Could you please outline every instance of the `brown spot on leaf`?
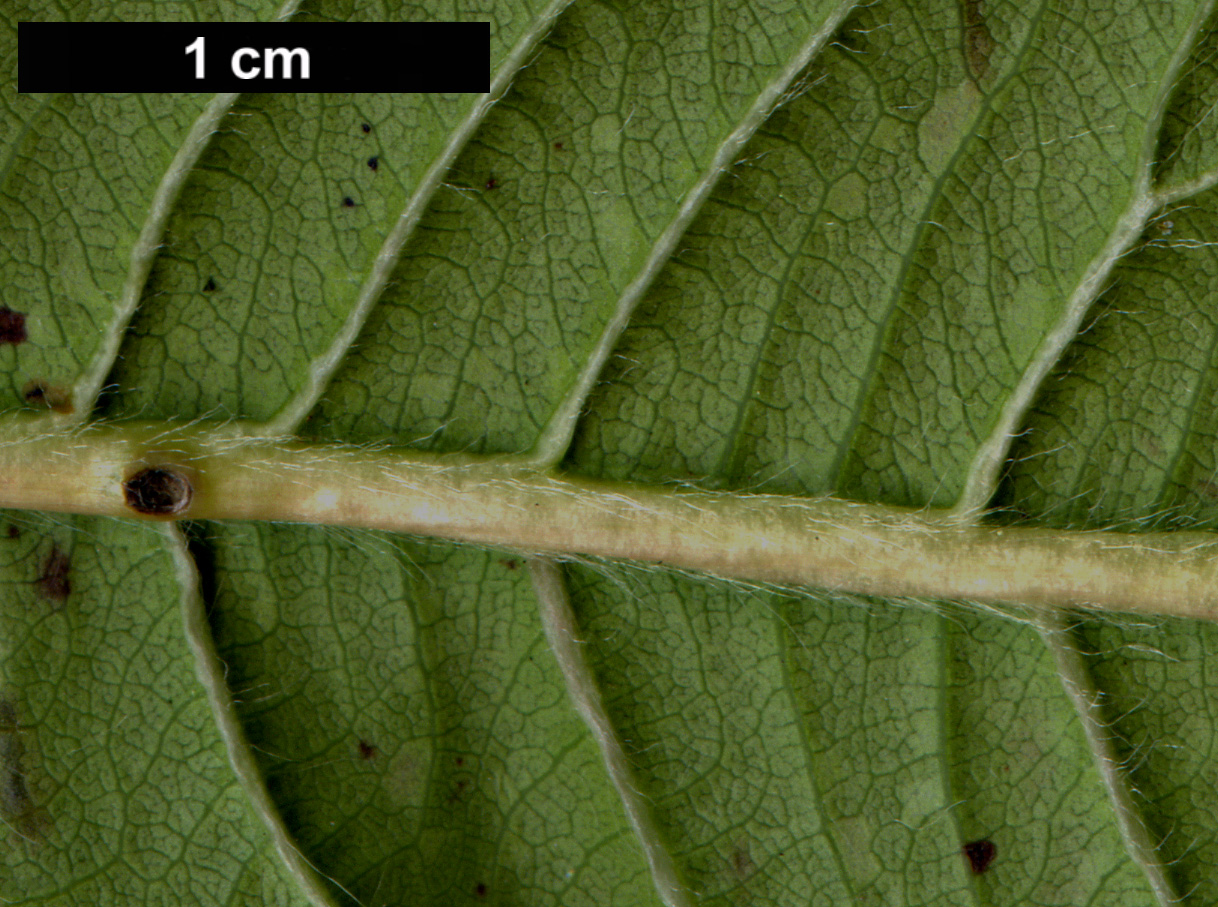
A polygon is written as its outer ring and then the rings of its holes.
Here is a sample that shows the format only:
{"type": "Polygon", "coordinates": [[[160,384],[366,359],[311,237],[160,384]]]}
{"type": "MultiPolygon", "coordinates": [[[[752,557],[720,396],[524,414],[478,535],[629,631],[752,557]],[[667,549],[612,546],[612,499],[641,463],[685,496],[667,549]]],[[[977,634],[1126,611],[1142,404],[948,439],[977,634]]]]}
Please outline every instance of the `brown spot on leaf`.
{"type": "Polygon", "coordinates": [[[479,882],[475,887],[475,893],[478,898],[485,898],[488,892],[487,884],[479,882]]]}
{"type": "Polygon", "coordinates": [[[1194,488],[1202,496],[1214,501],[1218,501],[1218,484],[1209,480],[1202,480],[1195,484],[1194,488]]]}
{"type": "Polygon", "coordinates": [[[361,124],[361,129],[364,134],[369,134],[372,130],[371,125],[365,122],[361,124]]]}
{"type": "Polygon", "coordinates": [[[462,756],[457,756],[454,760],[455,764],[459,767],[464,765],[464,760],[462,756]]]}
{"type": "Polygon", "coordinates": [[[15,311],[6,306],[0,306],[0,343],[20,344],[27,339],[27,333],[25,325],[26,314],[15,311]]]}
{"type": "Polygon", "coordinates": [[[757,866],[752,859],[747,842],[738,842],[733,848],[731,859],[733,871],[737,878],[742,880],[747,878],[755,872],[757,866]]]}
{"type": "Polygon", "coordinates": [[[447,799],[447,805],[452,806],[463,801],[466,797],[469,784],[468,779],[458,779],[455,784],[453,789],[447,799]]]}
{"type": "Polygon", "coordinates": [[[963,847],[963,851],[969,862],[971,871],[975,874],[981,874],[987,871],[996,856],[996,846],[987,838],[967,843],[963,847]]]}
{"type": "Polygon", "coordinates": [[[519,565],[518,561],[515,559],[501,559],[500,563],[509,570],[515,571],[519,565]]]}
{"type": "Polygon", "coordinates": [[[23,398],[30,405],[41,408],[47,408],[59,413],[73,413],[70,392],[67,388],[51,385],[41,380],[35,379],[26,383],[23,389],[23,398]]]}
{"type": "Polygon", "coordinates": [[[367,762],[377,757],[379,751],[377,747],[360,738],[358,742],[358,751],[361,758],[367,762]]]}
{"type": "Polygon", "coordinates": [[[488,190],[494,190],[499,187],[499,183],[497,179],[491,176],[486,182],[484,187],[488,190]]]}
{"type": "Polygon", "coordinates": [[[990,67],[990,57],[996,45],[986,23],[982,9],[983,5],[982,0],[964,0],[963,18],[964,22],[964,52],[970,75],[974,81],[978,81],[988,74],[990,67]]]}
{"type": "Polygon", "coordinates": [[[10,524],[7,528],[6,532],[8,539],[15,539],[20,537],[20,530],[18,526],[14,524],[10,524]]]}
{"type": "Polygon", "coordinates": [[[378,171],[379,165],[379,157],[375,156],[371,156],[367,162],[367,166],[374,172],[378,171]]]}
{"type": "Polygon", "coordinates": [[[70,572],[70,556],[57,545],[53,545],[49,554],[43,562],[36,585],[40,594],[43,598],[60,605],[67,599],[71,591],[70,572]]]}
{"type": "Polygon", "coordinates": [[[218,288],[214,278],[209,277],[204,286],[203,291],[208,293],[215,292],[218,288]]]}
{"type": "Polygon", "coordinates": [[[31,842],[40,842],[47,825],[46,817],[36,808],[28,790],[26,769],[24,763],[26,752],[21,737],[23,730],[19,723],[15,707],[9,700],[0,697],[0,820],[0,827],[6,824],[10,826],[23,838],[31,842]]]}
{"type": "Polygon", "coordinates": [[[343,198],[342,203],[343,207],[352,208],[356,206],[356,202],[352,198],[348,196],[343,198]]]}
{"type": "Polygon", "coordinates": [[[170,515],[182,512],[189,506],[193,493],[193,488],[184,474],[171,469],[153,467],[138,472],[125,481],[123,487],[127,506],[139,513],[151,515],[170,515]]]}
{"type": "Polygon", "coordinates": [[[565,150],[563,142],[559,141],[553,143],[553,148],[557,151],[561,151],[565,150]]]}

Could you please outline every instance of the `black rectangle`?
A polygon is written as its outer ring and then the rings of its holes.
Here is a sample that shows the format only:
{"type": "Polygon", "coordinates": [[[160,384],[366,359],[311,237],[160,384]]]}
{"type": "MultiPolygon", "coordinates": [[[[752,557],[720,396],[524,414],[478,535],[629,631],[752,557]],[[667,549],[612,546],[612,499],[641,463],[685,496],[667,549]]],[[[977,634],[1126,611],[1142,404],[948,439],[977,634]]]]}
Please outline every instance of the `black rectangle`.
{"type": "Polygon", "coordinates": [[[18,29],[18,91],[23,92],[410,92],[483,93],[489,89],[490,24],[486,22],[330,23],[20,23],[18,29]]]}

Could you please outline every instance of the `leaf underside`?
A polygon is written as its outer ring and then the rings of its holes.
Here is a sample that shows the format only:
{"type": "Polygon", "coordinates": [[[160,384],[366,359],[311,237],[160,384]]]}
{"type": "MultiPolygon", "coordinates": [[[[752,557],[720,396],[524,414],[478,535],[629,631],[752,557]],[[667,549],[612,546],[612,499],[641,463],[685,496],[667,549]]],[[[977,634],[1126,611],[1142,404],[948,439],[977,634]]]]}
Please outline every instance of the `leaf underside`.
{"type": "MultiPolygon", "coordinates": [[[[991,522],[1061,529],[1218,530],[1218,321],[1211,301],[1218,278],[1218,26],[1207,3],[1074,4],[749,2],[487,3],[301,2],[295,20],[489,19],[496,95],[243,95],[221,110],[211,95],[37,96],[16,93],[18,19],[273,19],[284,11],[269,2],[29,4],[0,11],[0,408],[61,426],[81,420],[288,424],[305,441],[383,444],[465,456],[535,453],[561,473],[645,483],[947,509],[980,494],[991,522]]],[[[181,535],[136,522],[10,510],[0,525],[0,902],[8,904],[806,904],[1218,904],[1218,801],[1211,760],[1218,700],[1206,663],[1218,631],[1211,623],[1076,615],[1057,633],[1020,611],[753,586],[642,566],[579,559],[561,567],[561,609],[536,581],[523,554],[359,530],[266,523],[188,523],[181,535]],[[573,616],[581,675],[546,643],[562,608],[573,616]],[[227,691],[243,732],[232,731],[207,689],[227,691]],[[583,675],[609,731],[588,727],[583,675]],[[625,753],[625,770],[605,769],[611,743],[625,753]],[[232,771],[244,752],[261,776],[232,771]]]]}

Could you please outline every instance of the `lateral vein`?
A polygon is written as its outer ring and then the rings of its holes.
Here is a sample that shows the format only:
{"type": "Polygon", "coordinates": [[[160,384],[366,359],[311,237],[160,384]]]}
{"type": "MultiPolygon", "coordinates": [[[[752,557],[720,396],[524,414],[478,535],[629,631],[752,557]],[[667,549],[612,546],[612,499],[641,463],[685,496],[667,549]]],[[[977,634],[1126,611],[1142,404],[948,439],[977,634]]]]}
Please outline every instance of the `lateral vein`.
{"type": "MultiPolygon", "coordinates": [[[[1084,318],[1104,289],[1118,261],[1127,253],[1144,230],[1152,214],[1175,199],[1173,191],[1155,192],[1151,179],[1158,137],[1173,87],[1214,5],[1212,1],[1201,5],[1165,70],[1144,133],[1131,200],[1111,231],[1108,240],[1087,267],[1067,302],[1062,317],[1046,336],[1003,407],[995,426],[975,454],[954,512],[962,517],[979,514],[993,497],[1012,443],[1046,377],[1078,334],[1084,318]]],[[[1198,187],[1207,187],[1205,180],[1212,178],[1218,182],[1218,174],[1208,174],[1196,183],[1198,187]]]]}
{"type": "Polygon", "coordinates": [[[307,378],[299,390],[279,412],[255,431],[287,436],[293,434],[316,405],[382,294],[407,242],[425,213],[432,198],[460,153],[495,103],[504,95],[538,43],[550,30],[554,22],[572,0],[552,0],[529,30],[522,35],[493,77],[489,90],[477,100],[465,118],[451,134],[448,141],[419,182],[389,235],[384,242],[345,322],[327,350],[310,364],[307,378]]]}
{"type": "Polygon", "coordinates": [[[618,340],[630,321],[639,302],[668,260],[721,177],[730,167],[745,145],[789,91],[794,81],[833,36],[856,3],[850,0],[835,8],[818,31],[812,33],[775,79],[762,89],[739,124],[723,141],[700,178],[690,187],[675,217],[658,237],[638,274],[623,291],[588,360],[572,387],[544,428],[525,462],[545,469],[560,462],[569,448],[584,406],[618,340]]]}
{"type": "Polygon", "coordinates": [[[279,857],[310,903],[316,907],[337,907],[318,874],[293,841],[280,813],[270,796],[245,735],[233,701],[224,679],[225,668],[217,653],[199,588],[195,563],[178,528],[167,524],[164,528],[166,543],[174,562],[179,587],[186,638],[195,660],[196,674],[204,690],[237,781],[269,835],[279,857]]]}
{"type": "Polygon", "coordinates": [[[1038,617],[1037,622],[1041,636],[1053,656],[1059,676],[1081,722],[1098,771],[1114,811],[1122,840],[1131,859],[1143,870],[1160,907],[1171,907],[1181,901],[1168,876],[1163,862],[1159,859],[1141,811],[1134,799],[1128,772],[1117,756],[1112,733],[1102,719],[1099,690],[1095,687],[1091,673],[1073,639],[1060,611],[1047,611],[1038,617]]]}
{"type": "Polygon", "coordinates": [[[649,804],[637,785],[626,753],[604,706],[597,683],[585,657],[561,568],[548,558],[534,558],[529,561],[530,574],[539,603],[541,619],[548,643],[559,665],[571,700],[590,732],[600,752],[610,779],[622,802],[628,822],[642,848],[658,893],[666,907],[692,907],[693,902],[686,888],[681,882],[675,863],[660,834],[649,804]]]}

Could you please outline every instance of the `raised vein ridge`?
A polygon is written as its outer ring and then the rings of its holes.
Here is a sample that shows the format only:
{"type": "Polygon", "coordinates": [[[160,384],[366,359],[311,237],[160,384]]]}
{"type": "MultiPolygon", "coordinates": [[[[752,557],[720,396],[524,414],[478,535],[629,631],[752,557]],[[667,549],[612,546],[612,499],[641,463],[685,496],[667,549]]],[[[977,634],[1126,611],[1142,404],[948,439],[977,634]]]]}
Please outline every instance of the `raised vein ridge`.
{"type": "Polygon", "coordinates": [[[1181,189],[1158,194],[1152,186],[1152,171],[1158,138],[1174,85],[1214,5],[1212,1],[1200,6],[1162,76],[1143,138],[1133,190],[1129,203],[1113,228],[1106,243],[1087,267],[1067,302],[1063,315],[1044,339],[1005,404],[991,433],[979,447],[970,466],[963,490],[954,509],[961,516],[980,512],[993,497],[1012,443],[1046,377],[1078,334],[1084,318],[1104,289],[1116,265],[1143,232],[1152,215],[1163,205],[1176,200],[1175,191],[1182,191],[1181,196],[1208,188],[1210,179],[1218,180],[1218,174],[1208,174],[1181,189]]]}
{"type": "Polygon", "coordinates": [[[336,907],[323,882],[293,841],[276,806],[270,796],[245,736],[231,696],[224,679],[225,668],[217,653],[200,591],[195,565],[182,534],[176,527],[165,525],[164,532],[167,547],[173,559],[179,585],[186,638],[195,659],[196,673],[203,687],[234,772],[254,811],[268,832],[279,856],[313,907],[336,907]]]}
{"type": "Polygon", "coordinates": [[[317,403],[383,292],[405,246],[458,155],[481,124],[492,107],[506,92],[516,76],[525,65],[539,41],[549,32],[560,13],[572,0],[551,0],[529,29],[521,36],[492,79],[489,91],[480,97],[449,138],[443,149],[423,176],[375,259],[371,270],[361,287],[354,306],[329,348],[310,365],[306,381],[279,413],[257,428],[257,432],[285,435],[293,434],[317,403]]]}
{"type": "MultiPolygon", "coordinates": [[[[48,418],[66,425],[80,424],[91,416],[102,386],[113,367],[128,326],[137,309],[153,263],[160,249],[166,226],[189,174],[207,147],[220,122],[238,98],[239,93],[223,93],[215,96],[203,110],[175,155],[156,190],[139,235],[132,249],[128,273],[110,325],[89,365],[78,378],[71,391],[71,410],[63,415],[51,414],[48,418]]],[[[301,0],[286,0],[274,17],[275,22],[287,20],[297,12],[301,0]]]]}
{"type": "Polygon", "coordinates": [[[623,290],[613,314],[603,330],[586,364],[542,431],[526,461],[541,467],[554,466],[565,456],[574,434],[576,425],[589,395],[639,302],[674,251],[678,243],[722,176],[731,166],[749,139],[782,101],[799,75],[834,35],[855,4],[847,0],[829,15],[820,29],[811,34],[784,68],[759,94],[737,127],[723,141],[700,178],[688,191],[675,217],[659,236],[635,279],[623,290]]]}
{"type": "Polygon", "coordinates": [[[1143,870],[1160,907],[1170,907],[1181,900],[1168,877],[1166,868],[1160,859],[1140,810],[1133,797],[1133,789],[1126,769],[1117,756],[1112,733],[1102,719],[1101,695],[1060,611],[1049,611],[1036,620],[1042,637],[1052,654],[1059,676],[1083,726],[1085,736],[1115,814],[1120,834],[1130,858],[1143,870]]]}
{"type": "Polygon", "coordinates": [[[681,881],[674,861],[660,835],[647,800],[637,786],[626,754],[605,708],[595,679],[585,657],[561,570],[551,559],[536,558],[529,561],[530,574],[540,607],[541,619],[549,645],[558,663],[573,704],[587,726],[601,754],[610,780],[620,797],[629,823],[642,848],[658,893],[666,907],[692,907],[693,901],[681,881]]]}

